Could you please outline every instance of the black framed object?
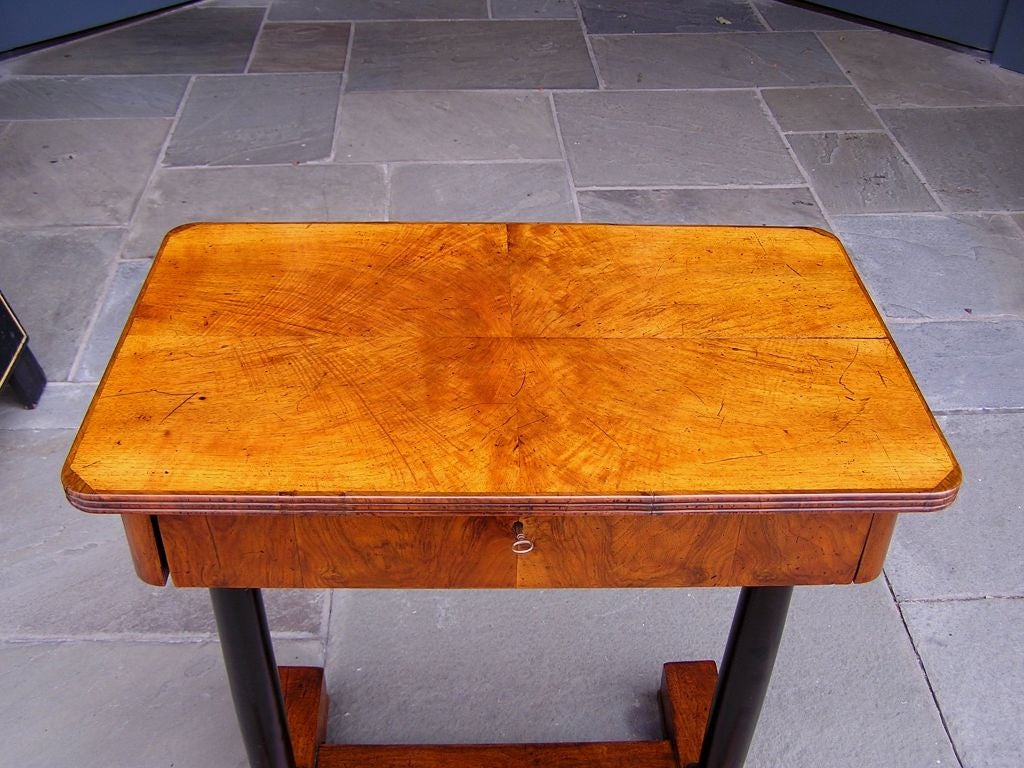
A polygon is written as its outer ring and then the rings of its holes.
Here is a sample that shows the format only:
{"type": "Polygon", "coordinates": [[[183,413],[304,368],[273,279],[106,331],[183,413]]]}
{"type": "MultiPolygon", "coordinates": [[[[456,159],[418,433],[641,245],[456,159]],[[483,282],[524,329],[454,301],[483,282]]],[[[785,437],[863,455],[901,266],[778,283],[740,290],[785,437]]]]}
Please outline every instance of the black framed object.
{"type": "Polygon", "coordinates": [[[9,387],[20,402],[28,408],[34,408],[38,403],[46,383],[45,374],[28,346],[28,335],[4,296],[0,292],[0,386],[9,387]]]}

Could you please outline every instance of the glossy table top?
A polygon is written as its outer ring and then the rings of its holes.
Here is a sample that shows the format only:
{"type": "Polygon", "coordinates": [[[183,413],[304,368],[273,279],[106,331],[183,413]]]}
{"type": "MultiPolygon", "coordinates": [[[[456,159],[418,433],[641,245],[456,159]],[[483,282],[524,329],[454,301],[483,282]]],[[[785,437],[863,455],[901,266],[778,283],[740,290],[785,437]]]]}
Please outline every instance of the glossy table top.
{"type": "Polygon", "coordinates": [[[949,505],[961,477],[954,458],[838,240],[815,229],[544,224],[394,224],[204,224],[175,229],[164,243],[65,466],[64,486],[76,507],[103,512],[259,511],[492,512],[496,510],[634,511],[726,510],[925,510],[949,505]]]}

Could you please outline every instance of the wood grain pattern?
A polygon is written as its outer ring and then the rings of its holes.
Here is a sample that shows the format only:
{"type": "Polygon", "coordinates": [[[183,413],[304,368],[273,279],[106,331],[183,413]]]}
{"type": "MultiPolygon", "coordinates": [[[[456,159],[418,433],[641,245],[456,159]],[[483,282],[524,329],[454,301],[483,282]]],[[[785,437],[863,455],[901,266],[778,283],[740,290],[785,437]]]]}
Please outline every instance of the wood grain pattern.
{"type": "Polygon", "coordinates": [[[863,553],[854,578],[854,583],[866,583],[876,578],[880,575],[894,530],[897,516],[895,513],[880,513],[872,516],[872,522],[866,539],[863,553]]]}
{"type": "Polygon", "coordinates": [[[136,574],[145,583],[161,587],[166,584],[169,572],[155,520],[151,515],[122,515],[122,521],[136,574]]]}
{"type": "Polygon", "coordinates": [[[678,768],[670,741],[557,744],[440,745],[393,746],[375,745],[324,745],[319,752],[319,768],[465,768],[625,768],[678,768]]]}
{"type": "Polygon", "coordinates": [[[869,513],[849,514],[813,514],[570,515],[525,517],[407,516],[190,515],[161,517],[159,522],[173,582],[178,586],[255,587],[449,588],[672,587],[850,583],[855,577],[873,516],[869,513]],[[512,552],[512,525],[521,518],[526,536],[536,544],[533,552],[519,557],[512,552]]]}
{"type": "Polygon", "coordinates": [[[160,518],[160,528],[171,569],[171,577],[176,586],[261,587],[343,587],[360,588],[413,587],[446,588],[468,587],[515,587],[516,561],[511,548],[513,518],[490,517],[438,516],[300,516],[284,514],[235,517],[213,515],[167,516],[160,518]]]}
{"type": "Polygon", "coordinates": [[[295,760],[295,768],[316,768],[318,747],[325,740],[329,702],[322,667],[293,667],[285,666],[278,669],[282,693],[285,703],[286,716],[295,760]]]}
{"type": "Polygon", "coordinates": [[[631,742],[464,745],[324,745],[328,703],[322,669],[311,667],[281,667],[279,671],[297,768],[366,768],[492,768],[532,766],[539,768],[618,768],[625,766],[640,768],[681,768],[697,760],[717,679],[717,668],[713,661],[673,662],[664,665],[660,696],[669,736],[668,740],[631,742]]]}
{"type": "Polygon", "coordinates": [[[717,666],[714,661],[696,661],[692,662],[672,662],[664,664],[660,692],[660,697],[664,718],[670,739],[674,746],[678,764],[682,768],[698,762],[718,677],[717,666]]]}
{"type": "Polygon", "coordinates": [[[959,469],[838,240],[810,229],[499,224],[225,224],[182,227],[166,240],[65,467],[64,482],[71,502],[88,511],[232,513],[231,504],[253,512],[360,511],[450,513],[558,503],[570,509],[652,511],[769,509],[797,512],[816,502],[824,510],[926,510],[950,504],[959,484],[959,469]]]}

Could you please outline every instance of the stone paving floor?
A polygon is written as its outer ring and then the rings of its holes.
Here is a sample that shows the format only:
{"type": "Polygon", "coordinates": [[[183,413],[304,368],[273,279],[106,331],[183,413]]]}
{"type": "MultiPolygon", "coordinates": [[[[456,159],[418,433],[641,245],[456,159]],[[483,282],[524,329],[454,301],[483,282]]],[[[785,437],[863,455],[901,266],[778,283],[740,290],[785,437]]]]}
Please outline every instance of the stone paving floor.
{"type": "MultiPolygon", "coordinates": [[[[770,0],[210,0],[0,61],[0,284],[22,317],[51,382],[37,411],[0,401],[0,725],[4,764],[24,766],[236,766],[244,763],[205,592],[146,587],[133,577],[117,519],[76,513],[62,498],[58,469],[164,231],[192,220],[519,220],[816,225],[842,236],[966,470],[961,499],[944,514],[900,519],[884,578],[860,587],[799,589],[749,765],[763,767],[945,766],[1019,768],[1024,762],[1024,537],[1021,514],[1024,413],[1024,77],[959,52],[770,0]]],[[[332,700],[330,739],[375,742],[630,739],[658,735],[655,692],[662,661],[720,656],[735,594],[715,589],[535,593],[346,591],[268,595],[280,662],[326,663],[332,700]]]]}

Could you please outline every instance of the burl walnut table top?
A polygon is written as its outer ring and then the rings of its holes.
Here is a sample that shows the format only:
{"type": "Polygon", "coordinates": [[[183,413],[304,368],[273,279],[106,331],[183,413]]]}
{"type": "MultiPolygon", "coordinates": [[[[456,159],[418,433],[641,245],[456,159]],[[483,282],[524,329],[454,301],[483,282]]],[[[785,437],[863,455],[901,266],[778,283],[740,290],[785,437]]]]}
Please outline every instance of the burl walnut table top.
{"type": "Polygon", "coordinates": [[[813,229],[540,224],[207,224],[182,227],[167,236],[64,469],[68,497],[81,509],[110,512],[269,511],[273,512],[566,510],[570,511],[813,510],[915,511],[947,506],[960,484],[959,468],[841,245],[834,237],[813,229]]]}

